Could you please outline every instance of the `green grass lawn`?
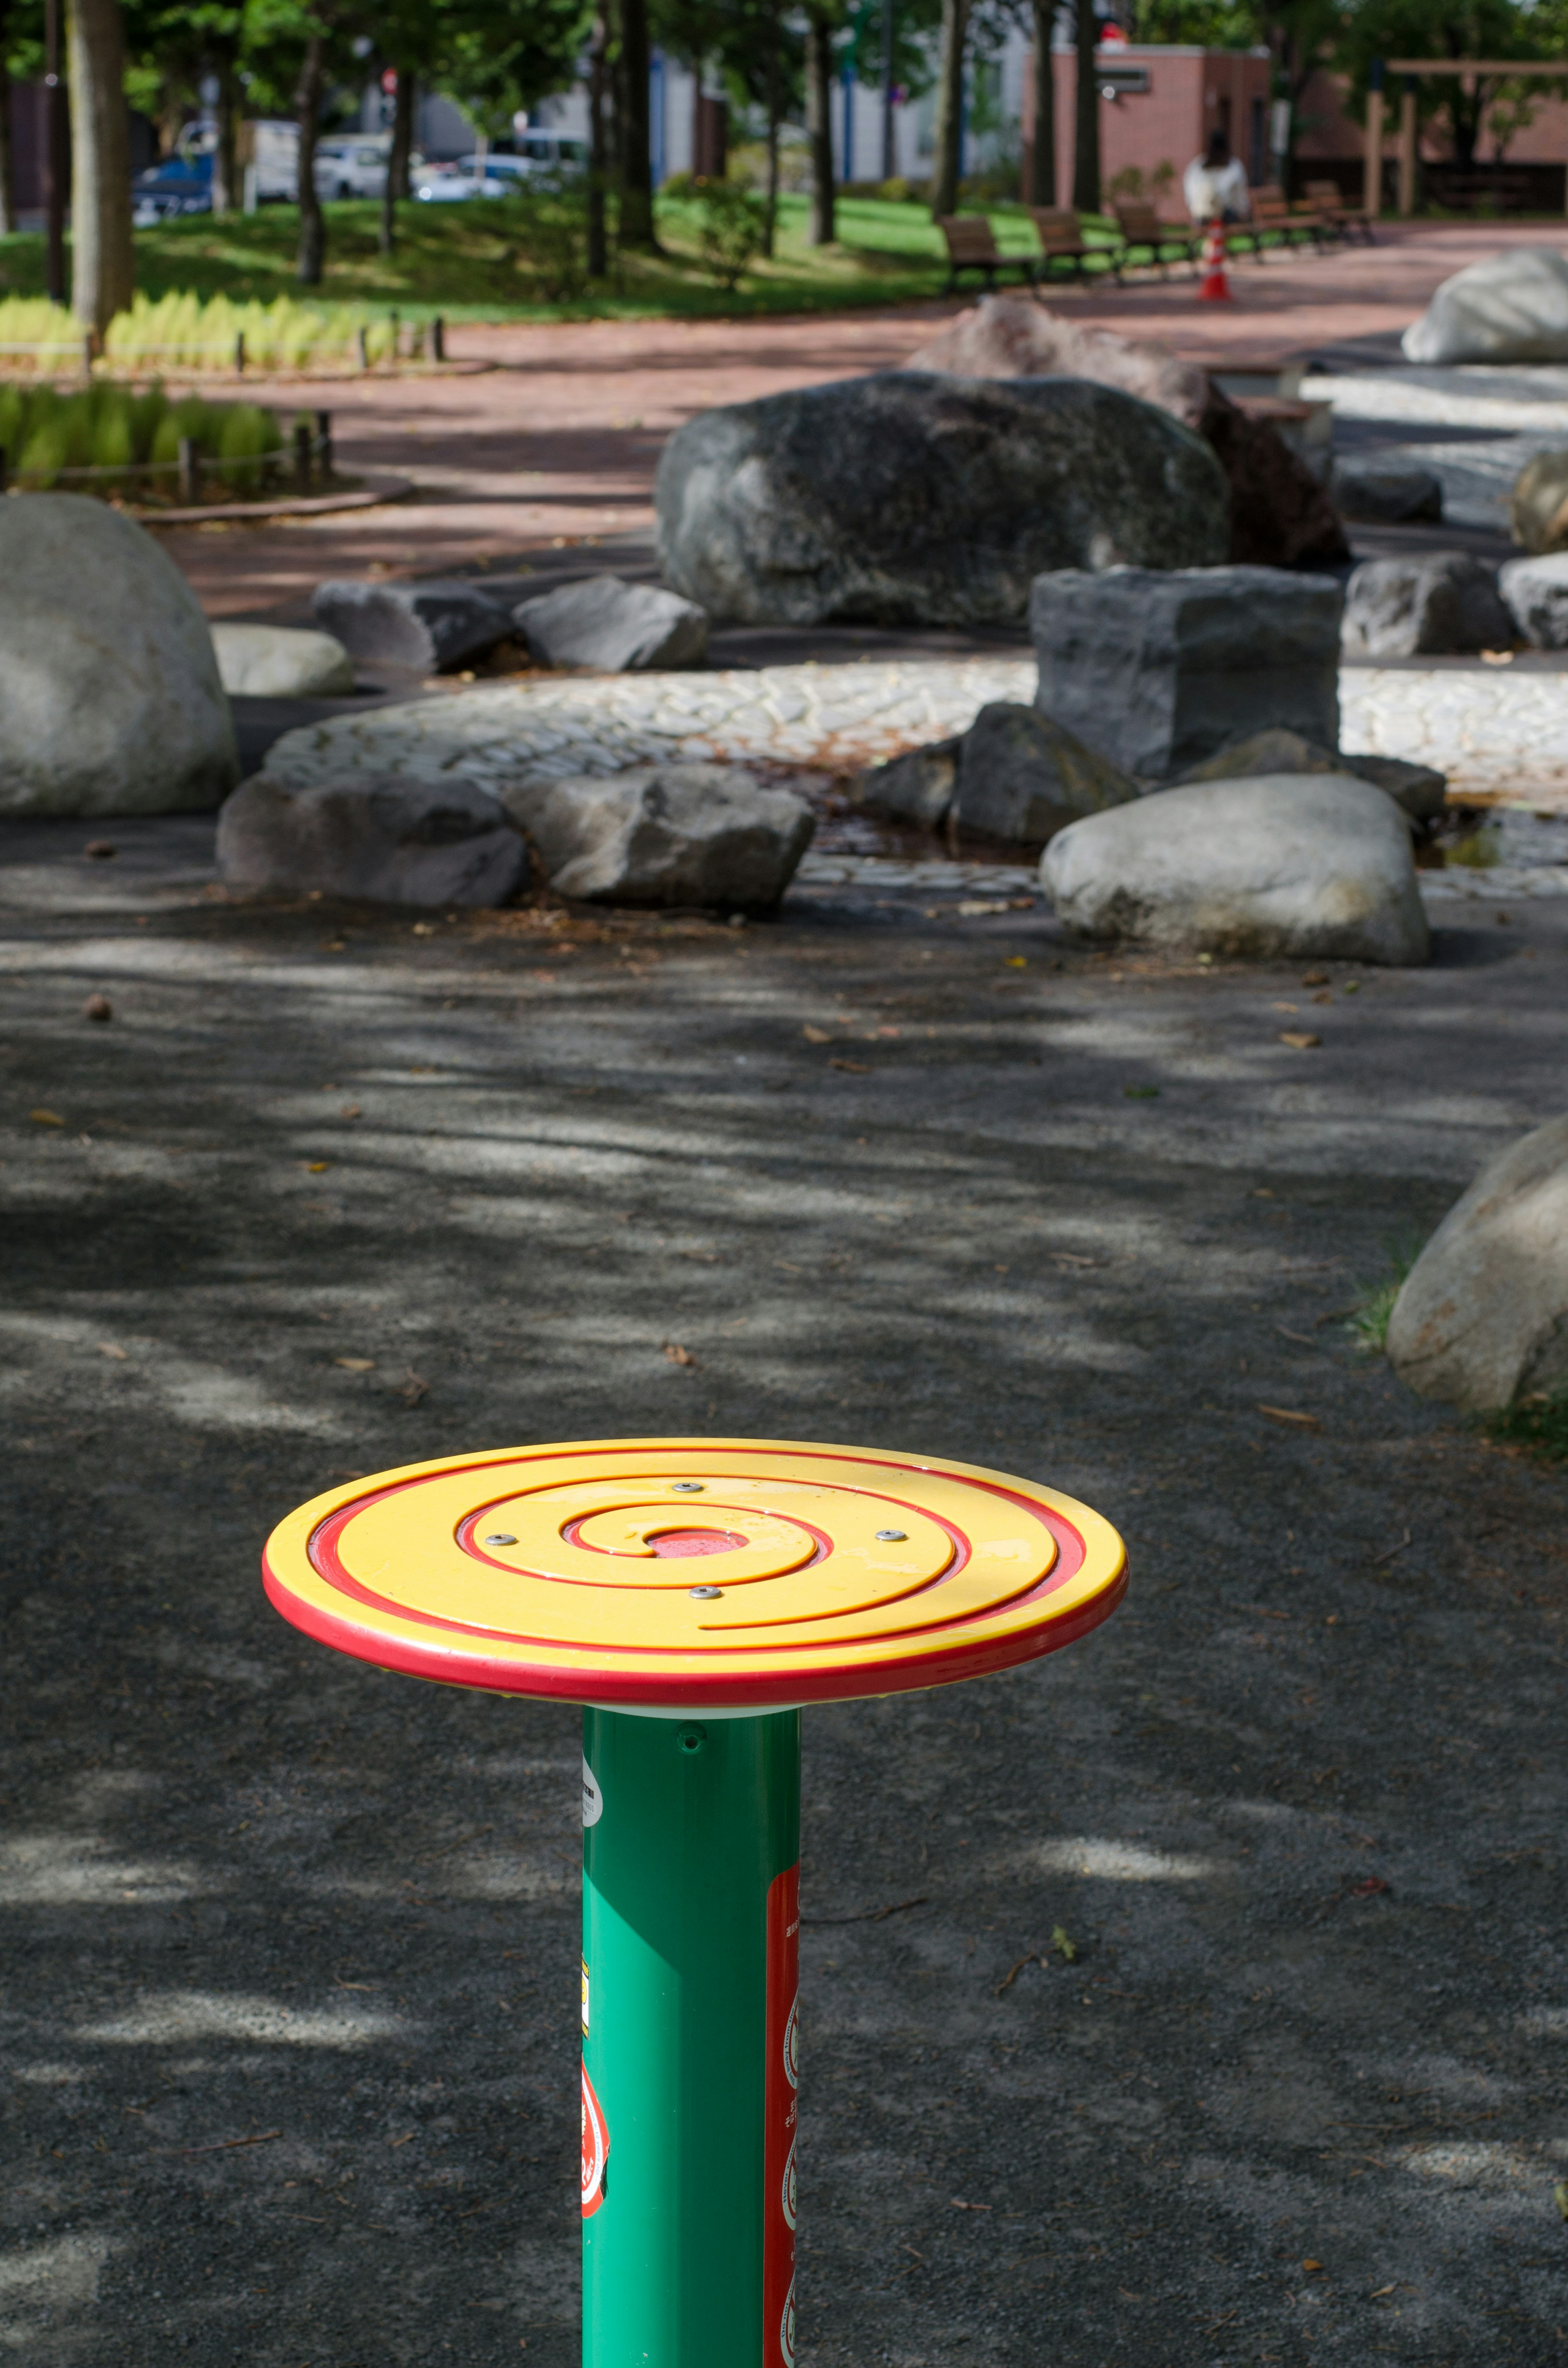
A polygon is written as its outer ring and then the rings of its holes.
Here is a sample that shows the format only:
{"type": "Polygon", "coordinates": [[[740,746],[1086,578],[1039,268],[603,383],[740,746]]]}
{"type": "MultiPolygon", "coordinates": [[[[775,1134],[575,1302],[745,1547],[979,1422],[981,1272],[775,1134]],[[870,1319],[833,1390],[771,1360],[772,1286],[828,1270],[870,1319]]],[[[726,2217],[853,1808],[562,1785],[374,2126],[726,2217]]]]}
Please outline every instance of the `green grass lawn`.
{"type": "MultiPolygon", "coordinates": [[[[755,268],[733,291],[723,290],[700,263],[696,209],[671,199],[659,202],[659,227],[665,256],[621,257],[611,278],[578,298],[555,303],[544,299],[528,251],[528,219],[511,200],[400,207],[398,253],[390,259],[377,250],[378,204],[352,201],[327,205],[328,251],[323,297],[426,317],[438,312],[452,320],[748,315],[906,302],[940,294],[948,277],[941,238],[924,207],[855,197],[839,199],[837,244],[816,250],[806,246],[807,199],[787,195],[781,201],[778,254],[755,268]]],[[[136,233],[138,287],[153,300],[176,290],[242,299],[301,293],[293,273],[298,216],[293,207],[269,206],[254,216],[188,217],[136,233]]],[[[45,284],[42,236],[23,233],[0,241],[0,294],[41,295],[45,284]]],[[[1022,211],[1002,207],[990,215],[1002,252],[1028,256],[1037,250],[1022,211]]]]}

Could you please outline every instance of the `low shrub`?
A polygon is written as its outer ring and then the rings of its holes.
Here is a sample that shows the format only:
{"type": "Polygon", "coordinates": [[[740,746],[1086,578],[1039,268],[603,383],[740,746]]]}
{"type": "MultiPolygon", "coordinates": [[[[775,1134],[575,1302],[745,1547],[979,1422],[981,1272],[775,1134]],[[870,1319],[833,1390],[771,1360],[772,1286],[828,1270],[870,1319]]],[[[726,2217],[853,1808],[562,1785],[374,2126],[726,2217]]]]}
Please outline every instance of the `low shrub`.
{"type": "Polygon", "coordinates": [[[13,382],[0,385],[0,448],[6,452],[8,476],[26,490],[69,489],[105,497],[133,493],[141,499],[177,500],[176,468],[181,440],[189,438],[201,460],[218,464],[204,473],[203,492],[244,495],[261,492],[283,446],[283,432],[272,410],[249,403],[215,403],[196,393],[172,399],[159,387],[140,393],[105,382],[72,393],[13,382]],[[89,469],[108,473],[74,480],[69,472],[89,469]]]}
{"type": "Polygon", "coordinates": [[[734,290],[762,248],[766,235],[767,213],[765,202],[748,187],[733,180],[696,176],[689,194],[698,210],[699,246],[705,267],[726,290],[734,290]]]}

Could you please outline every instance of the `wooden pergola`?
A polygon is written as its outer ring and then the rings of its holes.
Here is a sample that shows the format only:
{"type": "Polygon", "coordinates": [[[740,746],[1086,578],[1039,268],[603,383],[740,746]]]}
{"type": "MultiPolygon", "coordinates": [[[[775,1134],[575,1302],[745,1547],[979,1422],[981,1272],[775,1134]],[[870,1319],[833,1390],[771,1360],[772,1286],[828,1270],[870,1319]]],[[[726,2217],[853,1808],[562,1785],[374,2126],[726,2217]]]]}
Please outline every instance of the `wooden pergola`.
{"type": "Polygon", "coordinates": [[[1364,208],[1372,219],[1381,215],[1385,75],[1403,77],[1399,126],[1397,212],[1402,218],[1413,215],[1415,204],[1417,149],[1416,77],[1459,74],[1471,87],[1479,77],[1568,79],[1568,60],[1551,62],[1471,59],[1453,60],[1374,60],[1369,77],[1365,133],[1364,208]]]}

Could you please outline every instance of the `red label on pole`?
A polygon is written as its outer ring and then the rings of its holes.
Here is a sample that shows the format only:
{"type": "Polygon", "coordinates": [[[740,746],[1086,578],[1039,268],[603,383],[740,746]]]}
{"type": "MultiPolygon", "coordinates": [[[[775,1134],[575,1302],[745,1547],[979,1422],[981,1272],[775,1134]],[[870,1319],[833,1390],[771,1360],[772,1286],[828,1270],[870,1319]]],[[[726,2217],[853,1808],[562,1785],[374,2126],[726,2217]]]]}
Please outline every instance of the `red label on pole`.
{"type": "Polygon", "coordinates": [[[778,1875],[768,1890],[767,1927],[767,2067],[765,2091],[764,2368],[794,2368],[793,2285],[795,2264],[797,2092],[798,2089],[799,1864],[778,1875]]]}
{"type": "Polygon", "coordinates": [[[582,2214],[585,2218],[597,2212],[604,2201],[605,2178],[610,2144],[608,2123],[588,2077],[585,2062],[582,2071],[582,2214]]]}

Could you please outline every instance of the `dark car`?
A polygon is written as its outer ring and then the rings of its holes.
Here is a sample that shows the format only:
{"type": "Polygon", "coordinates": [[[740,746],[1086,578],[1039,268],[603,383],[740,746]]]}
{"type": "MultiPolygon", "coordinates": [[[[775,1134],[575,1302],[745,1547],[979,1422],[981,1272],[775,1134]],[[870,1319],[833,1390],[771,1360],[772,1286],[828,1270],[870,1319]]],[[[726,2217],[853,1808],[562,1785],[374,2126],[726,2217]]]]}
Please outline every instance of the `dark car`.
{"type": "Polygon", "coordinates": [[[135,176],[132,182],[133,221],[139,228],[180,215],[209,212],[211,207],[212,154],[182,147],[164,162],[135,176]]]}

